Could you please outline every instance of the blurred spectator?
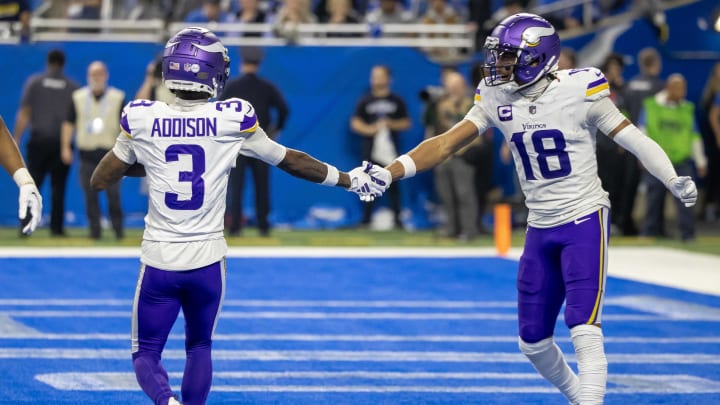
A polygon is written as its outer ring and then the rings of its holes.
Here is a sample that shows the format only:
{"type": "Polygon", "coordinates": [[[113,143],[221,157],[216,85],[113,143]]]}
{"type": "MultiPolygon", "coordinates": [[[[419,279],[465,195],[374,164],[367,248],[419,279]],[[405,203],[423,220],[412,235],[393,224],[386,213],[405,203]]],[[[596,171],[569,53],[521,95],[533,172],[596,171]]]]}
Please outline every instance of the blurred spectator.
{"type": "MultiPolygon", "coordinates": [[[[259,67],[264,55],[259,47],[242,47],[241,52],[241,64],[240,69],[242,76],[229,82],[218,99],[239,98],[247,100],[253,105],[258,118],[259,126],[265,130],[270,138],[276,139],[284,127],[288,113],[288,107],[282,95],[274,84],[258,76],[259,67]],[[271,119],[274,112],[275,120],[271,119]]],[[[229,181],[230,195],[230,203],[229,207],[230,221],[229,234],[235,236],[241,234],[243,222],[243,195],[245,180],[245,170],[249,167],[252,171],[255,194],[255,202],[256,220],[260,236],[269,236],[270,226],[268,219],[270,208],[269,166],[261,160],[239,155],[235,167],[231,172],[229,181]]]]}
{"type": "Polygon", "coordinates": [[[191,12],[202,7],[204,0],[153,0],[160,3],[160,7],[164,10],[165,20],[169,22],[180,21],[184,21],[189,14],[191,12]]]}
{"type": "MultiPolygon", "coordinates": [[[[348,10],[347,14],[350,15],[354,22],[359,22],[363,20],[365,15],[365,11],[367,8],[367,0],[348,0],[348,10]]],[[[330,0],[318,0],[313,2],[314,6],[314,13],[319,21],[324,22],[328,22],[332,13],[331,8],[337,8],[337,6],[330,6],[330,0]]]]}
{"type": "Polygon", "coordinates": [[[702,95],[699,114],[700,120],[700,127],[706,154],[708,158],[708,175],[706,181],[706,194],[704,210],[706,220],[713,222],[717,220],[720,213],[720,61],[713,66],[702,95]]]}
{"type": "Polygon", "coordinates": [[[425,24],[457,24],[461,22],[460,17],[455,9],[445,0],[429,0],[429,7],[425,14],[421,17],[421,22],[425,24]]]}
{"type": "Polygon", "coordinates": [[[577,68],[577,58],[575,50],[571,48],[567,47],[563,47],[561,50],[558,62],[558,69],[562,70],[567,69],[573,69],[577,68]]]}
{"type": "Polygon", "coordinates": [[[166,7],[165,3],[170,0],[116,0],[113,5],[112,10],[112,18],[115,19],[131,20],[150,19],[165,19],[167,16],[166,7]]]}
{"type": "Polygon", "coordinates": [[[30,135],[26,151],[28,169],[38,187],[41,188],[46,176],[50,175],[51,193],[51,208],[50,231],[51,236],[65,236],[64,228],[65,196],[66,184],[69,168],[61,159],[61,130],[63,119],[72,102],[72,94],[79,86],[64,74],[65,56],[61,50],[53,50],[48,53],[46,73],[32,75],[25,84],[14,128],[14,139],[19,146],[25,129],[30,125],[30,135]]]}
{"type": "MultiPolygon", "coordinates": [[[[460,17],[454,8],[444,0],[430,0],[428,9],[426,12],[419,20],[424,24],[459,24],[461,21],[460,17]]],[[[433,48],[429,48],[425,51],[432,57],[443,59],[451,59],[458,56],[460,49],[451,47],[435,47],[433,48]]],[[[437,37],[439,34],[427,34],[426,37],[437,37]]]]}
{"type": "MultiPolygon", "coordinates": [[[[473,165],[471,149],[484,140],[477,136],[476,140],[439,165],[434,169],[435,187],[447,217],[447,221],[439,232],[441,236],[456,238],[462,241],[472,240],[478,233],[478,204],[475,186],[475,166],[473,165]]],[[[427,128],[426,137],[431,137],[446,131],[463,119],[473,104],[473,99],[463,76],[455,71],[446,74],[444,79],[445,97],[438,102],[435,122],[427,128]]]]}
{"type": "Polygon", "coordinates": [[[100,19],[100,13],[102,4],[102,0],[70,0],[67,6],[67,17],[73,19],[100,19]]]}
{"type": "MultiPolygon", "coordinates": [[[[352,9],[350,0],[327,0],[327,14],[320,20],[324,23],[333,24],[352,24],[359,23],[359,20],[352,9]]],[[[360,37],[365,36],[361,33],[337,33],[329,32],[325,35],[328,37],[360,37]]]]}
{"type": "Polygon", "coordinates": [[[490,34],[490,30],[483,23],[492,19],[492,10],[493,0],[468,0],[468,24],[470,28],[475,34],[475,52],[482,51],[486,37],[490,34]]]}
{"type": "MultiPolygon", "coordinates": [[[[266,22],[266,15],[264,11],[260,9],[260,5],[258,0],[240,0],[240,10],[237,15],[236,21],[245,24],[261,24],[266,22]]],[[[263,34],[259,32],[244,32],[242,36],[249,37],[261,37],[263,34]]]]}
{"type": "MultiPolygon", "coordinates": [[[[67,15],[69,19],[86,20],[100,20],[101,14],[102,0],[73,0],[68,4],[67,11],[67,15]]],[[[101,28],[72,28],[70,31],[80,33],[99,33],[101,28]]]]}
{"type": "MultiPolygon", "coordinates": [[[[659,77],[662,66],[660,55],[654,48],[644,48],[638,54],[638,64],[640,73],[628,82],[623,99],[628,118],[637,125],[644,99],[660,92],[664,87],[664,83],[659,77]]],[[[640,164],[633,154],[625,152],[623,155],[622,170],[624,174],[621,189],[621,202],[620,209],[615,211],[618,218],[618,224],[621,228],[621,232],[626,236],[634,236],[639,234],[633,219],[633,213],[637,191],[641,173],[640,164]]]]}
{"type": "MultiPolygon", "coordinates": [[[[410,128],[411,122],[407,111],[406,104],[401,97],[391,91],[390,87],[392,76],[390,68],[384,65],[376,65],[371,69],[370,78],[370,91],[362,97],[358,103],[350,123],[351,130],[362,137],[361,158],[385,166],[398,156],[400,132],[410,128]]],[[[394,215],[394,223],[396,227],[402,228],[402,222],[400,216],[401,207],[400,188],[394,187],[389,189],[390,202],[394,215]]],[[[361,225],[368,226],[371,222],[373,210],[373,203],[365,203],[361,225]]]]}
{"type": "MultiPolygon", "coordinates": [[[[598,174],[601,180],[603,187],[609,194],[612,208],[620,213],[622,204],[622,185],[625,174],[622,166],[625,151],[614,142],[610,137],[598,131],[596,138],[598,174]]],[[[625,86],[623,75],[624,63],[621,55],[611,54],[606,59],[601,68],[609,84],[610,90],[610,98],[619,109],[624,109],[622,96],[625,86]]],[[[610,216],[614,230],[613,234],[619,231],[621,226],[618,220],[618,216],[610,216]]]]}
{"type": "Polygon", "coordinates": [[[368,12],[365,18],[367,23],[376,25],[391,24],[408,23],[413,22],[414,18],[411,12],[405,10],[401,1],[402,0],[381,0],[378,8],[368,12]]]}
{"type": "MultiPolygon", "coordinates": [[[[87,85],[73,92],[71,104],[62,128],[62,136],[61,155],[64,163],[68,165],[73,161],[72,143],[74,131],[80,160],[79,169],[80,182],[84,192],[89,228],[89,238],[97,240],[101,238],[101,217],[99,201],[99,193],[90,187],[90,178],[95,168],[108,151],[112,149],[120,131],[120,121],[125,95],[123,91],[107,85],[109,74],[106,66],[103,62],[95,61],[90,64],[87,71],[87,85]]],[[[120,195],[120,181],[106,189],[111,223],[117,239],[122,239],[124,235],[123,218],[120,195]]]]}
{"type": "MultiPolygon", "coordinates": [[[[499,159],[497,151],[502,148],[505,143],[503,134],[493,128],[489,128],[485,133],[479,135],[483,140],[470,150],[467,154],[472,156],[471,160],[475,167],[475,187],[478,204],[478,212],[477,225],[480,234],[487,234],[489,232],[484,223],[484,215],[490,198],[489,196],[494,187],[502,183],[500,179],[504,175],[502,165],[508,166],[506,175],[513,180],[517,180],[512,163],[509,149],[506,150],[507,156],[505,160],[499,159]]],[[[477,87],[483,76],[484,62],[477,62],[471,66],[470,77],[473,89],[477,87]]]]}
{"type": "Polygon", "coordinates": [[[156,101],[160,101],[166,103],[172,103],[175,99],[175,95],[162,84],[162,60],[159,58],[149,64],[146,69],[145,79],[135,96],[135,99],[143,99],[156,101]]]}
{"type": "MultiPolygon", "coordinates": [[[[685,78],[679,74],[671,74],[668,79],[665,89],[654,96],[644,99],[639,125],[644,128],[648,136],[657,142],[660,147],[665,151],[679,176],[693,176],[693,160],[699,176],[704,178],[707,168],[707,161],[703,153],[702,142],[697,129],[693,103],[685,99],[687,90],[685,78]]],[[[647,209],[645,223],[642,232],[644,236],[657,237],[665,236],[663,216],[667,190],[663,182],[646,172],[643,177],[647,187],[647,209]]],[[[687,207],[679,200],[672,199],[676,202],[681,238],[685,243],[695,239],[695,232],[693,208],[687,207]]]]}
{"type": "Polygon", "coordinates": [[[230,23],[234,20],[232,15],[222,10],[220,0],[203,0],[203,3],[201,7],[191,11],[185,18],[185,22],[192,23],[230,23]]]}
{"type": "MultiPolygon", "coordinates": [[[[546,13],[540,13],[546,19],[558,30],[573,29],[581,26],[579,19],[581,14],[581,5],[576,5],[576,6],[546,13]]],[[[550,5],[557,2],[557,0],[534,0],[534,7],[541,7],[550,5]]]]}
{"type": "Polygon", "coordinates": [[[498,9],[494,12],[489,20],[484,21],[482,27],[486,32],[490,33],[496,25],[506,17],[519,13],[524,12],[530,0],[503,0],[503,6],[498,9]]]}
{"type": "Polygon", "coordinates": [[[275,20],[275,32],[277,36],[284,38],[291,44],[297,43],[300,35],[297,25],[309,23],[316,23],[317,19],[310,9],[310,0],[285,0],[284,4],[278,11],[275,20]]]}
{"type": "MultiPolygon", "coordinates": [[[[20,22],[21,27],[19,33],[22,40],[29,40],[30,30],[31,9],[28,0],[0,0],[0,23],[11,23],[20,22]]],[[[8,34],[15,34],[12,29],[8,29],[8,34]]],[[[0,29],[1,34],[4,29],[0,29]]]]}

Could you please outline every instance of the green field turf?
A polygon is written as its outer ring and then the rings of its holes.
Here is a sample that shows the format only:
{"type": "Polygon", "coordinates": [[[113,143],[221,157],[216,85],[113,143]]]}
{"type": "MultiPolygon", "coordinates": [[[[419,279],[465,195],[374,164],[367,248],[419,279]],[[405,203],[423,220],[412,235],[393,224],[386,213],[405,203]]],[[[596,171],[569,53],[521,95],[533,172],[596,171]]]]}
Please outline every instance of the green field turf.
{"type": "MultiPolygon", "coordinates": [[[[436,237],[431,231],[420,231],[416,232],[394,231],[379,232],[353,229],[339,230],[315,230],[311,231],[289,230],[274,230],[270,237],[259,237],[255,229],[247,229],[242,237],[227,237],[228,245],[233,246],[302,246],[321,247],[325,246],[344,247],[380,246],[397,247],[461,247],[494,246],[494,241],[490,235],[482,235],[471,242],[460,242],[453,239],[436,237]]],[[[48,229],[41,229],[30,237],[20,238],[15,228],[0,228],[0,246],[56,247],[109,246],[140,246],[142,229],[128,229],[126,238],[121,241],[115,240],[110,231],[105,231],[103,239],[96,241],[87,238],[87,228],[69,228],[67,237],[50,237],[48,229]]],[[[678,240],[663,239],[659,240],[625,237],[615,237],[611,239],[611,246],[659,246],[720,255],[720,236],[699,236],[695,242],[683,243],[678,240]]],[[[524,230],[518,229],[513,234],[513,246],[521,247],[524,239],[524,230]]]]}

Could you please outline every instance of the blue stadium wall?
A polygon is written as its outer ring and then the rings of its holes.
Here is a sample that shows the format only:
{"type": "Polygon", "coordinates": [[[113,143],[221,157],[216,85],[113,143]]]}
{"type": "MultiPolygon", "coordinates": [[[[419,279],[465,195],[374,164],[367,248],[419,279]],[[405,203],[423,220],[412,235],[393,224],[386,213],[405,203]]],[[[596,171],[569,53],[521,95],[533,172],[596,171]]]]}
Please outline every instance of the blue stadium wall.
{"type": "MultiPolygon", "coordinates": [[[[358,99],[368,88],[368,73],[371,66],[380,63],[390,66],[394,75],[393,89],[406,99],[414,126],[403,134],[403,151],[422,140],[423,130],[420,121],[422,106],[417,93],[426,86],[438,84],[440,66],[429,60],[420,51],[398,48],[345,48],[271,47],[266,49],[266,57],[261,69],[261,75],[271,80],[281,89],[290,107],[289,119],[279,141],[288,146],[306,151],[343,169],[349,169],[358,164],[359,139],[349,131],[348,124],[358,99]]],[[[43,70],[47,51],[54,48],[63,49],[67,55],[66,73],[80,83],[84,83],[86,66],[93,60],[102,60],[109,66],[110,84],[124,90],[131,98],[143,82],[146,65],[161,52],[161,45],[117,43],[41,43],[28,45],[0,46],[0,72],[5,90],[0,102],[0,113],[12,130],[23,84],[30,74],[43,70]]],[[[659,49],[664,57],[663,77],[675,72],[683,73],[688,79],[690,99],[697,102],[714,59],[680,59],[677,52],[694,51],[720,51],[720,34],[699,30],[697,19],[712,14],[714,5],[708,0],[695,5],[674,10],[668,16],[672,29],[670,41],[659,49]]],[[[342,208],[346,214],[345,220],[335,224],[351,224],[359,220],[360,204],[352,195],[340,189],[327,188],[302,181],[275,169],[271,175],[272,221],[299,227],[318,227],[331,224],[306,219],[312,206],[342,208]]],[[[402,183],[403,203],[413,214],[413,224],[418,227],[428,226],[424,205],[432,193],[430,176],[425,175],[402,183]]],[[[146,196],[141,194],[139,179],[124,179],[122,188],[123,202],[128,226],[142,226],[142,217],[147,207],[146,196]]],[[[643,46],[659,46],[647,22],[639,21],[617,41],[615,51],[634,56],[643,46]]],[[[66,200],[67,225],[85,225],[84,203],[77,175],[77,166],[73,166],[69,176],[66,200]]],[[[0,225],[16,224],[16,189],[9,176],[0,174],[0,189],[5,191],[5,202],[0,208],[0,225]]],[[[238,75],[238,51],[231,48],[232,64],[231,78],[238,75]]],[[[580,48],[590,40],[589,36],[568,41],[565,46],[580,48]]],[[[42,188],[46,203],[45,214],[49,213],[49,180],[42,188]]],[[[627,79],[637,73],[636,65],[626,67],[627,79]]],[[[246,194],[246,205],[252,213],[252,192],[246,194]]],[[[506,171],[496,182],[512,182],[506,171]]],[[[471,61],[459,66],[468,75],[471,61]]]]}

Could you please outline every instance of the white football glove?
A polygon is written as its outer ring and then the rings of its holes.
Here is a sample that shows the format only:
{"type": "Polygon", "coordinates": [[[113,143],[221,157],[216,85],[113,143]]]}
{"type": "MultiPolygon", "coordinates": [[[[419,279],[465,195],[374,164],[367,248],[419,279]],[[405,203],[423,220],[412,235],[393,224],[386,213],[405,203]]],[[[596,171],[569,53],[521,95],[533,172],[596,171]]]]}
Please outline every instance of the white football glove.
{"type": "Polygon", "coordinates": [[[355,168],[348,172],[351,185],[347,190],[358,195],[361,201],[368,202],[374,201],[376,196],[371,187],[372,181],[370,175],[366,172],[366,168],[363,166],[355,168]]]}
{"type": "Polygon", "coordinates": [[[371,162],[364,161],[362,165],[366,168],[366,172],[370,175],[372,181],[371,186],[372,192],[381,195],[388,189],[392,182],[392,176],[390,172],[381,166],[372,164],[371,162]]]}
{"type": "Polygon", "coordinates": [[[23,184],[19,189],[19,208],[18,215],[20,220],[24,220],[29,213],[31,217],[28,223],[22,229],[23,234],[29,235],[35,230],[40,221],[42,212],[42,198],[35,184],[31,183],[23,184]]]}
{"type": "Polygon", "coordinates": [[[695,184],[691,177],[685,176],[677,177],[670,180],[667,187],[676,198],[680,199],[683,204],[687,207],[691,207],[695,205],[697,198],[697,189],[695,184]]]}

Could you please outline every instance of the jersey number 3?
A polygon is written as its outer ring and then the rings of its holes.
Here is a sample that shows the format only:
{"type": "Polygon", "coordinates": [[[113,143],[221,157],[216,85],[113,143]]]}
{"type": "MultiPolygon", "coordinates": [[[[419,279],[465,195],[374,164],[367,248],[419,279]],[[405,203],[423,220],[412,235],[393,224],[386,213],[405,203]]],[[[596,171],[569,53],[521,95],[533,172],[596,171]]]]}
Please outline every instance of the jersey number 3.
{"type": "MultiPolygon", "coordinates": [[[[564,136],[559,130],[551,129],[534,131],[531,136],[532,145],[537,155],[538,166],[543,179],[553,179],[568,176],[571,172],[571,165],[568,153],[565,151],[566,143],[564,136]],[[549,158],[556,158],[560,167],[550,168],[549,158]],[[552,146],[546,146],[546,140],[552,141],[552,146]]],[[[524,131],[514,133],[511,138],[511,142],[514,143],[522,162],[523,167],[526,180],[538,180],[533,170],[526,146],[523,140],[524,131]]]]}
{"type": "Polygon", "coordinates": [[[176,144],[168,147],[165,152],[166,163],[175,162],[179,160],[179,155],[190,155],[192,163],[192,171],[180,171],[178,177],[178,182],[191,182],[191,194],[190,199],[179,200],[179,194],[173,193],[165,193],[165,203],[169,208],[179,210],[197,210],[203,205],[204,197],[204,182],[202,176],[206,170],[204,149],[198,145],[180,145],[176,144]]]}

